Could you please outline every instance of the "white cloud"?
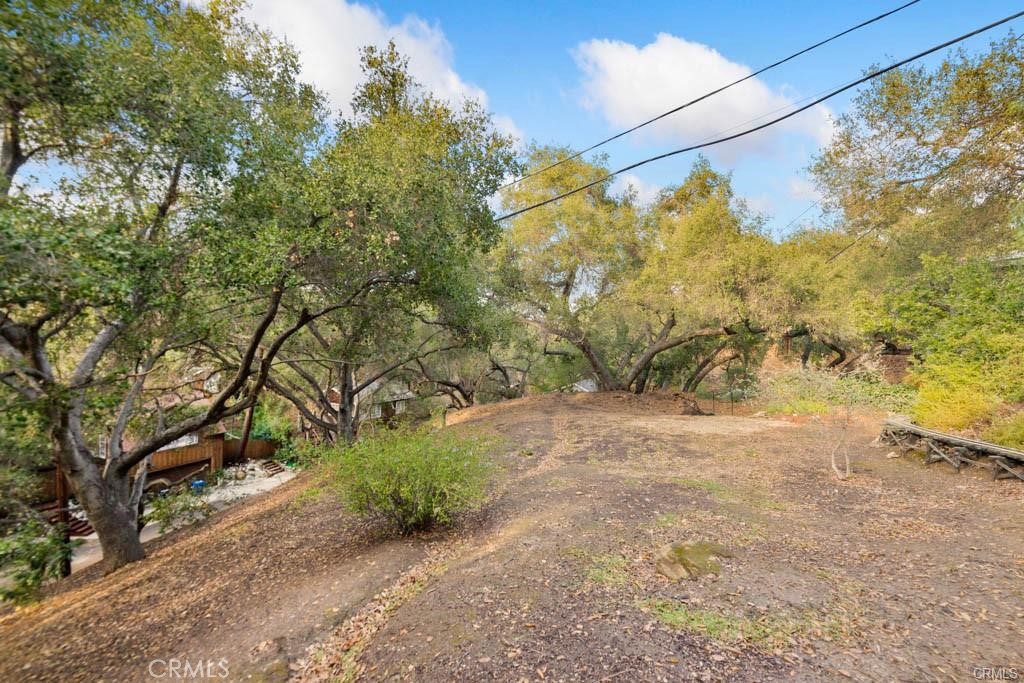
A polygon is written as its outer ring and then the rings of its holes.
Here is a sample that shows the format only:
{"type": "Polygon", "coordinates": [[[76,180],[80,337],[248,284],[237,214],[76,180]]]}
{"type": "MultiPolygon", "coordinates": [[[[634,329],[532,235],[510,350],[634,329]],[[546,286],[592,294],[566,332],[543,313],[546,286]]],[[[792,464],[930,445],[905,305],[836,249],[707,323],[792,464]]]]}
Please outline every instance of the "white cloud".
{"type": "Polygon", "coordinates": [[[658,197],[658,195],[663,188],[661,186],[644,181],[635,175],[630,173],[625,173],[616,177],[611,186],[612,192],[617,194],[622,193],[631,188],[636,192],[637,200],[642,204],[649,204],[658,197]]]}
{"type": "Polygon", "coordinates": [[[495,114],[492,119],[494,128],[499,132],[505,135],[511,136],[514,140],[514,144],[517,148],[521,148],[526,136],[522,131],[509,116],[495,114]]]}
{"type": "Polygon", "coordinates": [[[770,195],[764,194],[748,196],[742,198],[748,208],[755,213],[768,216],[776,212],[776,204],[774,200],[770,195]]]}
{"type": "MultiPolygon", "coordinates": [[[[611,124],[617,127],[629,127],[751,73],[751,68],[730,60],[708,46],[661,32],[653,42],[640,47],[621,41],[594,39],[581,44],[574,50],[574,57],[583,74],[584,105],[599,112],[611,124]]],[[[660,140],[683,144],[693,144],[741,130],[773,118],[794,105],[794,99],[781,91],[773,89],[756,77],[648,126],[647,134],[660,140]]],[[[828,109],[819,105],[777,126],[708,150],[729,161],[744,153],[755,152],[765,154],[775,151],[780,132],[799,133],[810,137],[819,144],[827,142],[831,135],[832,126],[828,109]]]]}
{"type": "Polygon", "coordinates": [[[792,176],[787,183],[787,188],[791,196],[795,199],[803,201],[821,201],[822,195],[814,183],[806,178],[798,176],[792,176]]]}
{"type": "Polygon", "coordinates": [[[384,46],[392,38],[401,52],[408,57],[411,74],[438,97],[456,102],[466,99],[474,99],[487,106],[487,95],[482,89],[463,80],[454,69],[452,48],[439,26],[433,25],[414,15],[406,16],[400,23],[392,24],[381,10],[342,0],[303,0],[299,2],[285,2],[281,0],[253,0],[246,13],[253,22],[288,40],[301,53],[302,77],[325,92],[333,110],[348,113],[353,92],[362,79],[359,61],[359,48],[368,45],[384,46]]]}

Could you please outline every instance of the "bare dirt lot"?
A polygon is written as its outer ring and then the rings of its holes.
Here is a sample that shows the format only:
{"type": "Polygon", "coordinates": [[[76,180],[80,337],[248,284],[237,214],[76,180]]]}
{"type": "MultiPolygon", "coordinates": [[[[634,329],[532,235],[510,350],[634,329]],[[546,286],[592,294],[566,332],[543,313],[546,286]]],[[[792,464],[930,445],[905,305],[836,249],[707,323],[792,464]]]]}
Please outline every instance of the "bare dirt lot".
{"type": "Polygon", "coordinates": [[[482,429],[502,435],[503,474],[486,506],[450,530],[398,541],[345,514],[329,496],[310,496],[310,474],[189,530],[154,541],[147,560],[106,577],[86,570],[41,604],[0,618],[0,681],[156,681],[147,668],[153,659],[226,660],[230,680],[326,680],[335,675],[366,680],[464,681],[767,680],[975,680],[975,667],[1014,668],[1024,674],[1024,485],[937,465],[926,468],[915,456],[887,458],[888,449],[871,448],[879,418],[771,419],[740,416],[684,416],[672,400],[624,395],[554,395],[476,408],[458,414],[455,429],[482,429]],[[674,583],[654,570],[654,553],[673,541],[709,541],[729,549],[718,574],[674,583]],[[842,482],[828,462],[835,446],[851,458],[853,476],[842,482]]]}

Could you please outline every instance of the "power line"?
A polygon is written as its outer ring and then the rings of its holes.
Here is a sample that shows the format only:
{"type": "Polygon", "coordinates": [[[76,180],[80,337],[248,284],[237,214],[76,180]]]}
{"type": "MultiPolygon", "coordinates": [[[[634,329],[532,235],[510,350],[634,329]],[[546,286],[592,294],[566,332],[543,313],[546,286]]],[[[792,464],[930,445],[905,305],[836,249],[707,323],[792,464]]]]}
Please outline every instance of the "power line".
{"type": "Polygon", "coordinates": [[[831,263],[870,234],[874,232],[877,226],[872,226],[861,233],[843,247],[831,255],[825,262],[827,264],[831,263]]]}
{"type": "Polygon", "coordinates": [[[831,36],[734,81],[663,113],[596,143],[582,150],[539,169],[533,171],[503,185],[498,189],[503,189],[544,172],[583,155],[619,138],[724,91],[759,75],[839,38],[876,22],[920,2],[920,0],[912,0],[902,5],[831,36]]]}
{"type": "Polygon", "coordinates": [[[600,184],[620,174],[650,163],[687,152],[705,148],[740,138],[762,130],[794,116],[843,92],[924,57],[1016,19],[1024,15],[1024,11],[1021,11],[930,48],[861,77],[785,114],[759,125],[737,133],[663,153],[634,163],[609,173],[602,177],[569,191],[498,217],[498,222],[557,201],[600,184]]]}
{"type": "Polygon", "coordinates": [[[819,205],[820,200],[815,200],[783,227],[779,234],[781,236],[801,218],[811,210],[819,205]]]}
{"type": "MultiPolygon", "coordinates": [[[[871,227],[869,230],[859,235],[850,243],[845,246],[837,252],[832,254],[826,261],[826,264],[830,263],[858,243],[871,232],[875,229],[871,227]]],[[[805,214],[812,209],[820,204],[822,200],[818,199],[813,202],[783,228],[779,234],[782,235],[805,214]]],[[[879,149],[877,153],[882,153],[887,152],[893,148],[899,139],[893,138],[879,149]]]]}
{"type": "MultiPolygon", "coordinates": [[[[802,217],[811,210],[816,207],[822,202],[821,198],[813,201],[802,211],[785,225],[779,232],[780,236],[785,234],[787,230],[791,227],[802,217]]],[[[897,139],[890,140],[879,152],[884,152],[890,150],[895,144],[897,139]]],[[[825,262],[827,263],[832,261],[837,255],[834,255],[825,262]]],[[[848,247],[847,247],[842,250],[845,251],[848,247]]]]}

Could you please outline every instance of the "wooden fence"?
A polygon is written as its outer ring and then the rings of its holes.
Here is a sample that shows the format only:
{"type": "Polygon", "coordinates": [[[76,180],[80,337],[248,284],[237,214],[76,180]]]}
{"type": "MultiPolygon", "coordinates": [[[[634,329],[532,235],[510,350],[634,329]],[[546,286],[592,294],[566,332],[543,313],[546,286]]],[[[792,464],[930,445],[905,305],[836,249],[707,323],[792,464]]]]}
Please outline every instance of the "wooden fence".
{"type": "Polygon", "coordinates": [[[266,459],[273,456],[279,446],[273,441],[250,439],[247,445],[245,455],[240,452],[241,439],[226,440],[222,434],[201,440],[198,444],[160,451],[154,454],[150,466],[150,473],[172,469],[193,463],[207,461],[211,470],[221,469],[225,465],[237,463],[245,459],[266,459]]]}
{"type": "Polygon", "coordinates": [[[208,461],[211,470],[223,469],[225,450],[225,440],[222,434],[202,439],[197,444],[159,451],[152,455],[148,472],[153,473],[173,469],[194,463],[208,461]]]}
{"type": "Polygon", "coordinates": [[[240,453],[241,439],[232,439],[224,442],[224,449],[223,456],[225,465],[239,462],[244,459],[266,459],[271,457],[276,453],[278,446],[276,442],[264,440],[250,440],[247,445],[245,457],[240,453]]]}

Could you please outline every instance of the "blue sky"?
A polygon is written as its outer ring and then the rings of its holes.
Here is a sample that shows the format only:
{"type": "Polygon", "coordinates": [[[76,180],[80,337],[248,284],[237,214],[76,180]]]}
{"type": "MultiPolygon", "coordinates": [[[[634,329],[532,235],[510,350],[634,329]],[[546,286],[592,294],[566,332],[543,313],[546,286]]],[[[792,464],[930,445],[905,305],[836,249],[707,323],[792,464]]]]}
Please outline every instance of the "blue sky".
{"type": "MultiPolygon", "coordinates": [[[[377,7],[394,22],[413,14],[440,28],[452,48],[454,68],[462,78],[487,92],[489,108],[511,119],[528,140],[582,147],[619,130],[598,107],[584,105],[587,95],[578,55],[578,47],[595,39],[619,41],[641,48],[652,43],[660,32],[712,48],[729,61],[755,69],[847,27],[901,4],[899,0],[880,2],[676,2],[654,1],[629,5],[619,2],[506,3],[410,2],[382,2],[377,7]]],[[[926,0],[759,77],[772,91],[788,94],[795,100],[846,83],[872,64],[885,64],[1021,9],[1020,2],[926,0]]],[[[771,227],[779,231],[815,201],[804,170],[821,141],[795,130],[781,135],[769,149],[710,155],[717,167],[734,172],[736,188],[756,208],[769,213],[771,227]]],[[[684,136],[633,135],[607,146],[613,168],[686,143],[684,136]]],[[[632,172],[643,184],[658,186],[680,182],[695,157],[688,153],[632,172]]],[[[968,50],[983,50],[991,40],[1005,35],[1009,29],[1002,27],[965,43],[968,50]]],[[[827,103],[832,114],[844,112],[850,104],[849,92],[827,103]]],[[[820,212],[812,208],[799,221],[814,220],[820,212]]],[[[686,64],[678,64],[679,79],[687,79],[686,64]]],[[[1018,20],[1009,25],[1020,32],[1024,20],[1018,20]]],[[[742,122],[728,119],[721,128],[742,122]]]]}
{"type": "MultiPolygon", "coordinates": [[[[796,0],[773,2],[688,2],[657,0],[634,4],[615,2],[502,3],[315,0],[249,0],[248,18],[290,41],[300,52],[304,77],[325,92],[333,108],[343,113],[360,78],[358,48],[392,39],[409,56],[412,73],[432,91],[447,99],[476,98],[493,111],[498,126],[528,141],[582,148],[862,21],[903,4],[904,0],[849,3],[796,0]]],[[[1022,9],[1019,0],[921,0],[918,4],[812,52],[646,129],[604,147],[612,169],[746,125],[752,120],[853,80],[871,65],[887,64],[1022,9]]],[[[830,118],[847,110],[853,93],[848,92],[779,126],[706,153],[716,168],[733,173],[736,192],[768,219],[768,228],[777,235],[821,218],[806,166],[830,135],[830,118]]],[[[642,198],[684,179],[697,153],[687,153],[634,170],[618,184],[632,183],[642,198]]],[[[1024,32],[1024,18],[963,43],[967,51],[981,51],[1012,29],[1024,32]]],[[[942,60],[941,53],[921,61],[933,65],[942,60]]]]}

